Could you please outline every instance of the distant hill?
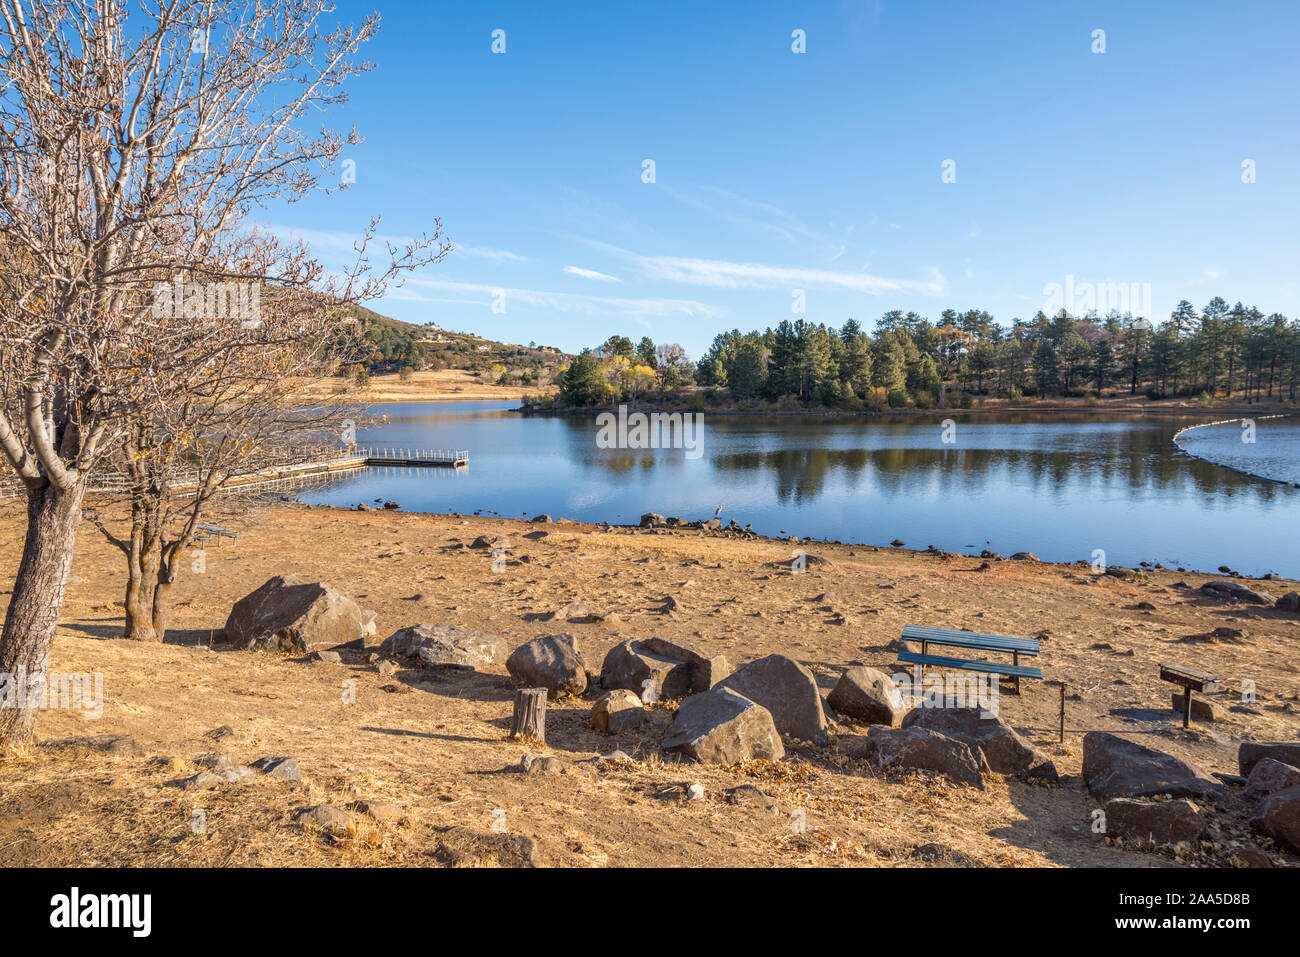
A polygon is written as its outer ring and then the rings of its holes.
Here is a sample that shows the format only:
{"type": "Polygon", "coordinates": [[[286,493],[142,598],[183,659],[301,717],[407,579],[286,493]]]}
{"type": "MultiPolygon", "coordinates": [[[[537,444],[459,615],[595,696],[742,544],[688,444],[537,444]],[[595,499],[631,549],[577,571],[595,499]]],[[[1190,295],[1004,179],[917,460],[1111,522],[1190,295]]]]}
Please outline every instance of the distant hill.
{"type": "Polygon", "coordinates": [[[364,338],[374,348],[363,364],[371,374],[397,372],[405,367],[417,372],[423,371],[464,370],[483,375],[500,366],[494,378],[504,377],[503,385],[509,382],[528,384],[554,381],[557,368],[567,364],[571,357],[559,350],[544,346],[502,343],[469,333],[448,331],[432,323],[421,326],[393,319],[363,307],[354,307],[353,311],[364,323],[364,338]]]}

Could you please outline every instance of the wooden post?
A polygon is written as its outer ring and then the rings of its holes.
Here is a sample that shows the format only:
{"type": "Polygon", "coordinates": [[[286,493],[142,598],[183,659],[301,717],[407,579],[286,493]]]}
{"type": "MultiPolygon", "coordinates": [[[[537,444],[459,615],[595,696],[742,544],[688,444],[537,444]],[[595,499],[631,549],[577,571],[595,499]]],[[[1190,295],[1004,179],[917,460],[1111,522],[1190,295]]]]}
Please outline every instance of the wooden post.
{"type": "Polygon", "coordinates": [[[1060,684],[1060,712],[1059,741],[1064,743],[1065,725],[1065,705],[1066,699],[1065,684],[1062,680],[1060,684]]]}
{"type": "Polygon", "coordinates": [[[1189,729],[1190,722],[1192,699],[1192,689],[1189,687],[1184,687],[1184,703],[1183,728],[1189,729]]]}
{"type": "Polygon", "coordinates": [[[515,698],[510,737],[534,740],[540,743],[545,743],[545,716],[547,693],[546,688],[518,689],[515,698]]]}

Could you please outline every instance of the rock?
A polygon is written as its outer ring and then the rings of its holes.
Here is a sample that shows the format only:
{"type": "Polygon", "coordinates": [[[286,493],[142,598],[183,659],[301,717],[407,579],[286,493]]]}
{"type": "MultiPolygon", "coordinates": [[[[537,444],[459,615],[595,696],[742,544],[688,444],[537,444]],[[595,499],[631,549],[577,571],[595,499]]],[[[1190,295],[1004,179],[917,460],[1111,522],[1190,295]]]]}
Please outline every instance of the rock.
{"type": "Polygon", "coordinates": [[[479,536],[471,543],[470,547],[476,549],[508,549],[511,545],[510,539],[501,535],[492,534],[479,536]]]}
{"type": "Polygon", "coordinates": [[[1141,601],[1135,606],[1137,610],[1153,611],[1158,609],[1155,604],[1149,601],[1141,601]]]}
{"type": "Polygon", "coordinates": [[[1190,843],[1199,840],[1205,832],[1206,824],[1198,808],[1190,801],[1183,799],[1160,802],[1143,801],[1126,798],[1116,798],[1107,802],[1104,807],[1106,835],[1133,841],[1165,844],[1190,843]]]}
{"type": "Polygon", "coordinates": [[[325,583],[303,583],[293,575],[274,577],[234,605],[225,625],[225,641],[238,649],[305,654],[320,648],[342,645],[355,640],[363,634],[364,624],[361,610],[353,600],[325,583]]]}
{"type": "Polygon", "coordinates": [[[439,862],[451,867],[540,867],[541,862],[536,843],[531,837],[503,832],[483,833],[460,826],[453,826],[441,832],[433,855],[439,862]]]}
{"type": "Polygon", "coordinates": [[[895,637],[885,647],[885,651],[897,654],[899,652],[906,651],[918,654],[922,652],[920,643],[895,637]]]}
{"type": "Polygon", "coordinates": [[[1252,769],[1247,779],[1244,793],[1247,797],[1258,798],[1293,787],[1300,786],[1300,769],[1272,758],[1265,757],[1259,760],[1252,769]]]}
{"type": "Polygon", "coordinates": [[[1267,854],[1258,848],[1243,848],[1234,852],[1232,856],[1235,863],[1239,866],[1250,868],[1272,868],[1272,863],[1267,854]]]}
{"type": "Polygon", "coordinates": [[[725,791],[727,803],[734,805],[751,806],[757,807],[775,815],[780,815],[780,808],[777,802],[754,785],[740,785],[725,791]]]}
{"type": "Polygon", "coordinates": [[[1238,761],[1240,774],[1248,777],[1256,764],[1266,757],[1300,769],[1300,743],[1264,742],[1244,742],[1239,745],[1238,761]]]}
{"type": "Polygon", "coordinates": [[[877,669],[866,667],[851,667],[842,675],[827,699],[827,703],[837,712],[869,723],[896,726],[902,721],[907,709],[901,694],[890,677],[877,669]]]}
{"type": "Polygon", "coordinates": [[[398,665],[389,659],[382,659],[375,666],[378,673],[381,677],[390,677],[398,671],[398,665]]]}
{"type": "Polygon", "coordinates": [[[645,713],[642,701],[634,692],[624,689],[617,689],[605,693],[596,703],[591,712],[591,723],[596,730],[608,734],[617,734],[636,729],[644,723],[645,713]]]}
{"type": "Polygon", "coordinates": [[[240,764],[235,764],[222,767],[213,772],[219,777],[228,783],[239,783],[253,776],[253,771],[250,767],[240,764]]]}
{"type": "Polygon", "coordinates": [[[546,513],[542,513],[530,519],[530,522],[536,524],[547,524],[555,522],[552,516],[546,513]]]}
{"type": "Polygon", "coordinates": [[[1249,820],[1251,825],[1257,830],[1272,838],[1280,845],[1296,853],[1300,853],[1300,785],[1273,793],[1263,799],[1249,820]]]}
{"type": "Polygon", "coordinates": [[[625,752],[621,750],[616,750],[604,755],[601,755],[594,759],[597,764],[635,764],[635,760],[625,752]]]}
{"type": "Polygon", "coordinates": [[[1100,800],[1122,797],[1149,797],[1167,794],[1174,797],[1184,797],[1203,800],[1219,800],[1223,794],[1222,785],[1200,769],[1171,755],[1135,743],[1106,732],[1095,731],[1085,734],[1082,773],[1090,792],[1100,800]]]}
{"type": "MultiPolygon", "coordinates": [[[[1212,723],[1220,717],[1214,703],[1210,701],[1193,694],[1191,704],[1191,713],[1193,718],[1212,723]]],[[[1173,691],[1171,695],[1171,709],[1181,716],[1184,711],[1184,694],[1179,691],[1173,691]]]]}
{"type": "Polygon", "coordinates": [[[527,753],[521,756],[520,769],[524,774],[553,774],[560,773],[569,766],[564,760],[554,755],[538,754],[531,754],[527,753]]]}
{"type": "Polygon", "coordinates": [[[665,524],[665,519],[663,515],[658,513],[649,512],[642,515],[640,521],[640,527],[645,528],[658,527],[665,524]]]}
{"type": "Polygon", "coordinates": [[[544,620],[551,621],[565,621],[598,622],[603,620],[605,616],[599,611],[583,602],[571,602],[548,614],[544,620]]]}
{"type": "Polygon", "coordinates": [[[982,790],[986,788],[982,773],[981,759],[968,745],[927,729],[916,727],[895,729],[876,724],[868,729],[866,753],[869,762],[882,769],[897,768],[921,769],[939,772],[957,781],[982,790]]]}
{"type": "Polygon", "coordinates": [[[407,815],[405,809],[399,805],[389,802],[368,799],[364,799],[353,802],[347,806],[349,810],[358,813],[363,814],[377,821],[383,822],[398,823],[406,819],[407,815]]]}
{"type": "Polygon", "coordinates": [[[688,786],[686,794],[688,800],[699,800],[703,798],[705,794],[703,786],[697,783],[693,783],[688,786]]]}
{"type": "Polygon", "coordinates": [[[699,761],[732,764],[755,759],[778,760],[784,757],[784,748],[771,715],[766,708],[728,688],[717,687],[707,692],[685,698],[678,709],[672,725],[661,743],[664,750],[684,754],[699,761]]]}
{"type": "Polygon", "coordinates": [[[499,636],[472,629],[443,624],[420,624],[400,629],[381,643],[379,652],[402,657],[418,657],[424,668],[453,668],[463,670],[477,670],[499,663],[505,656],[508,648],[505,640],[499,636]]]}
{"type": "Polygon", "coordinates": [[[908,854],[908,859],[919,862],[931,867],[964,868],[985,868],[985,864],[976,858],[964,852],[940,843],[929,843],[915,848],[908,854]]]}
{"type": "Polygon", "coordinates": [[[1200,591],[1208,596],[1225,600],[1237,601],[1265,605],[1272,605],[1276,602],[1272,596],[1264,592],[1253,590],[1237,582],[1221,580],[1204,583],[1201,587],[1200,591]]]}
{"type": "Polygon", "coordinates": [[[576,637],[568,634],[557,634],[537,638],[517,648],[506,661],[506,667],[513,679],[522,686],[532,688],[547,687],[549,699],[565,695],[581,695],[587,688],[586,668],[576,637]]]}
{"type": "Polygon", "coordinates": [[[677,599],[673,595],[668,595],[663,599],[664,603],[661,611],[666,614],[685,613],[686,611],[685,606],[677,599]]]}
{"type": "Polygon", "coordinates": [[[203,736],[215,742],[229,738],[234,736],[234,731],[232,727],[228,725],[223,725],[205,732],[203,736]]]}
{"type": "Polygon", "coordinates": [[[645,700],[646,680],[653,683],[655,701],[684,697],[689,694],[708,690],[729,672],[729,667],[724,656],[708,658],[687,647],[659,638],[652,638],[642,641],[627,641],[612,648],[602,663],[601,684],[605,689],[628,689],[645,700]]]}
{"type": "Polygon", "coordinates": [[[1041,560],[1035,553],[1024,551],[1020,552],[1017,552],[1011,555],[1011,560],[1022,561],[1040,562],[1041,560]]]}
{"type": "Polygon", "coordinates": [[[183,790],[197,790],[208,789],[218,786],[223,779],[211,771],[203,771],[191,777],[175,781],[169,782],[169,786],[178,787],[183,790]]]}
{"type": "Polygon", "coordinates": [[[919,707],[910,711],[902,720],[902,728],[917,727],[927,729],[964,743],[980,752],[991,771],[1024,779],[1059,780],[1056,768],[1048,756],[995,716],[983,717],[981,708],[919,707]]]}
{"type": "Polygon", "coordinates": [[[890,545],[896,548],[900,548],[906,546],[906,542],[896,538],[895,540],[891,541],[890,545]]]}
{"type": "Polygon", "coordinates": [[[238,766],[243,763],[234,755],[227,753],[208,753],[195,758],[193,764],[211,770],[215,770],[238,766]]]}
{"type": "Polygon", "coordinates": [[[1300,612],[1300,592],[1288,592],[1276,601],[1275,606],[1280,609],[1296,612],[1300,612]]]}
{"type": "Polygon", "coordinates": [[[295,760],[289,757],[267,757],[252,762],[251,767],[269,776],[277,777],[290,782],[301,782],[301,775],[300,770],[295,760]]]}
{"type": "Polygon", "coordinates": [[[345,810],[329,805],[317,805],[298,809],[293,813],[292,818],[295,822],[305,825],[310,823],[332,832],[346,832],[353,824],[350,816],[345,810]]]}
{"type": "Polygon", "coordinates": [[[337,651],[324,650],[314,652],[309,656],[309,660],[313,662],[339,664],[342,660],[340,655],[337,651]]]}
{"type": "Polygon", "coordinates": [[[824,746],[828,741],[827,722],[816,680],[810,671],[792,659],[778,654],[765,657],[742,667],[721,681],[717,687],[730,689],[760,705],[770,713],[779,733],[800,740],[824,746]]]}
{"type": "Polygon", "coordinates": [[[835,592],[827,591],[818,595],[814,600],[819,604],[834,608],[841,604],[839,596],[835,592]]]}
{"type": "Polygon", "coordinates": [[[41,742],[40,746],[47,748],[83,750],[92,751],[110,755],[124,755],[137,756],[143,754],[144,750],[132,735],[120,734],[102,734],[83,736],[41,742]]]}

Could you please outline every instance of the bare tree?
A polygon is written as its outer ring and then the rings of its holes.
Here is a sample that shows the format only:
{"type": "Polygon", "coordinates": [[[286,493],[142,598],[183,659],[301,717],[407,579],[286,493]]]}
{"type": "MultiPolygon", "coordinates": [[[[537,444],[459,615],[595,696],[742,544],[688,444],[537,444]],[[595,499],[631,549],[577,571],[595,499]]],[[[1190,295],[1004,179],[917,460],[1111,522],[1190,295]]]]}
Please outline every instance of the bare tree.
{"type": "MultiPolygon", "coordinates": [[[[379,25],[373,14],[359,27],[332,24],[329,0],[263,0],[240,6],[206,0],[144,0],[128,13],[126,0],[0,0],[0,253],[0,452],[25,486],[28,515],[23,552],[0,638],[0,675],[23,669],[36,681],[45,677],[90,475],[136,423],[183,421],[177,411],[204,370],[259,338],[284,333],[237,316],[186,314],[186,308],[160,308],[160,283],[203,296],[205,284],[245,283],[320,294],[325,303],[346,303],[378,294],[390,277],[425,263],[432,240],[423,237],[398,249],[389,244],[387,265],[375,272],[366,253],[375,223],[358,243],[356,266],[345,273],[328,273],[300,246],[285,250],[273,241],[250,245],[252,210],[274,201],[292,201],[317,188],[346,143],[357,141],[323,130],[305,132],[305,118],[343,100],[342,82],[370,66],[354,56],[379,25]]],[[[0,712],[0,745],[30,739],[38,712],[24,703],[0,712]]]]}

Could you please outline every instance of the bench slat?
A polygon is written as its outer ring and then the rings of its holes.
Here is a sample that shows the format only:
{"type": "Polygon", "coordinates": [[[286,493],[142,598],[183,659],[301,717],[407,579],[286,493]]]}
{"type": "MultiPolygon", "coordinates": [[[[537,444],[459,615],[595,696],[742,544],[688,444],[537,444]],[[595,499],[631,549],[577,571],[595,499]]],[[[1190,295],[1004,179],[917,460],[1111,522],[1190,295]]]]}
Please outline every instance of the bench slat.
{"type": "Polygon", "coordinates": [[[955,658],[902,651],[897,656],[897,661],[918,664],[923,664],[1011,676],[1042,679],[1042,672],[1040,668],[966,659],[955,658]]]}
{"type": "Polygon", "coordinates": [[[1033,656],[1039,654],[1039,644],[1038,640],[988,634],[967,632],[913,625],[905,625],[902,637],[906,640],[921,641],[958,647],[984,649],[998,651],[1013,651],[1033,656]]]}

